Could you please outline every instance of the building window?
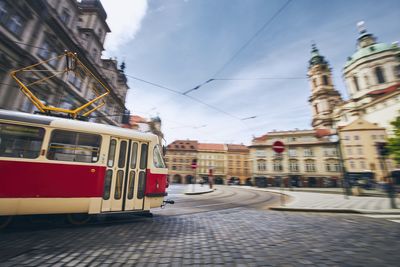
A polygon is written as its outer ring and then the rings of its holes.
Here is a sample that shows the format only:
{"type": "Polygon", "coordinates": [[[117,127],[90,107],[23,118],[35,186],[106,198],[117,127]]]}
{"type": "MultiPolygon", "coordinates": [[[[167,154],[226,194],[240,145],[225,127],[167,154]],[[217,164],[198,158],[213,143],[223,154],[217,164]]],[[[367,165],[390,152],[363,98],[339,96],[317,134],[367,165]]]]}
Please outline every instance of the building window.
{"type": "Polygon", "coordinates": [[[305,164],[305,168],[306,172],[314,172],[316,171],[315,162],[312,160],[307,160],[305,164]]]}
{"type": "Polygon", "coordinates": [[[296,148],[290,148],[288,152],[289,153],[289,157],[296,157],[297,156],[297,152],[296,148]]]}
{"type": "Polygon", "coordinates": [[[358,77],[357,76],[353,76],[353,80],[356,91],[360,91],[359,85],[358,82],[358,77]]]}
{"type": "Polygon", "coordinates": [[[355,169],[355,165],[354,161],[350,161],[350,167],[351,169],[355,169]]]}
{"type": "Polygon", "coordinates": [[[363,150],[360,146],[358,149],[358,155],[363,155],[363,150]]]}
{"type": "Polygon", "coordinates": [[[289,171],[292,172],[297,172],[299,171],[299,167],[298,162],[297,160],[291,160],[289,163],[289,171]]]}
{"type": "Polygon", "coordinates": [[[325,148],[324,152],[324,156],[328,157],[333,156],[333,157],[337,156],[337,149],[334,147],[329,147],[325,148]]]}
{"type": "Polygon", "coordinates": [[[318,114],[319,113],[318,106],[317,104],[314,105],[315,113],[318,114]]]}
{"type": "Polygon", "coordinates": [[[366,169],[366,165],[364,161],[361,161],[360,164],[361,169],[365,170],[366,169]]]}
{"type": "Polygon", "coordinates": [[[7,7],[5,2],[4,1],[0,1],[0,22],[3,22],[5,19],[8,13],[7,7]]]}
{"type": "Polygon", "coordinates": [[[352,155],[352,149],[351,148],[347,148],[347,153],[348,155],[352,155]]]}
{"type": "Polygon", "coordinates": [[[329,85],[329,81],[327,76],[325,75],[322,76],[323,80],[323,84],[325,85],[329,85]]]}
{"type": "Polygon", "coordinates": [[[257,167],[258,171],[266,171],[267,167],[266,169],[266,161],[264,160],[258,160],[257,163],[257,167]]]}
{"type": "Polygon", "coordinates": [[[64,8],[61,13],[60,18],[63,23],[67,26],[68,26],[71,16],[69,10],[66,8],[64,8]]]}
{"type": "Polygon", "coordinates": [[[378,67],[375,68],[375,72],[377,81],[379,84],[385,83],[384,73],[382,68],[378,66],[378,67]]]}
{"type": "Polygon", "coordinates": [[[340,165],[338,161],[330,161],[325,163],[327,173],[328,172],[339,172],[340,170],[340,165]]]}
{"type": "Polygon", "coordinates": [[[357,135],[355,135],[354,138],[354,140],[360,140],[359,136],[357,135]]]}
{"type": "Polygon", "coordinates": [[[82,82],[85,77],[85,75],[83,71],[79,69],[76,70],[72,72],[69,72],[67,73],[68,77],[68,81],[72,84],[77,88],[80,89],[82,84],[82,82]]]}
{"type": "MultiPolygon", "coordinates": [[[[38,50],[37,54],[40,58],[44,60],[48,60],[57,56],[57,53],[56,53],[54,48],[52,47],[50,41],[45,38],[42,43],[40,48],[38,48],[38,50]]],[[[48,61],[48,64],[56,68],[58,60],[55,59],[53,60],[48,61]]]]}
{"type": "Polygon", "coordinates": [[[275,160],[273,163],[273,168],[275,172],[279,172],[283,171],[282,161],[280,160],[275,160]]]}
{"type": "Polygon", "coordinates": [[[305,148],[304,151],[304,156],[307,157],[312,157],[313,155],[313,150],[310,148],[305,148]]]}
{"type": "Polygon", "coordinates": [[[20,35],[22,31],[23,25],[23,19],[18,15],[15,14],[11,16],[6,23],[6,25],[7,29],[16,35],[20,35]]]}

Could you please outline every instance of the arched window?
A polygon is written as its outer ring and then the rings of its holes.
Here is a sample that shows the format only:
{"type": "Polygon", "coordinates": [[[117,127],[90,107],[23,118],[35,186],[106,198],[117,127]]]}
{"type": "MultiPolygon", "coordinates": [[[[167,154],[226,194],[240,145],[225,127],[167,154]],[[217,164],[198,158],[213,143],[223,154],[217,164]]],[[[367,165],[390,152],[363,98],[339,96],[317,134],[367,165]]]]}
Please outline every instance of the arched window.
{"type": "Polygon", "coordinates": [[[375,72],[377,80],[378,83],[380,84],[385,83],[385,80],[383,70],[382,68],[378,66],[378,67],[375,68],[375,72]]]}
{"type": "Polygon", "coordinates": [[[329,83],[329,81],[327,75],[323,75],[322,77],[323,79],[323,83],[324,85],[328,85],[329,83]]]}
{"type": "Polygon", "coordinates": [[[317,87],[316,77],[315,79],[314,77],[313,82],[313,86],[316,87],[317,87]]]}
{"type": "Polygon", "coordinates": [[[359,85],[358,82],[358,77],[357,76],[353,76],[353,79],[354,85],[356,89],[356,91],[360,91],[359,85]]]}

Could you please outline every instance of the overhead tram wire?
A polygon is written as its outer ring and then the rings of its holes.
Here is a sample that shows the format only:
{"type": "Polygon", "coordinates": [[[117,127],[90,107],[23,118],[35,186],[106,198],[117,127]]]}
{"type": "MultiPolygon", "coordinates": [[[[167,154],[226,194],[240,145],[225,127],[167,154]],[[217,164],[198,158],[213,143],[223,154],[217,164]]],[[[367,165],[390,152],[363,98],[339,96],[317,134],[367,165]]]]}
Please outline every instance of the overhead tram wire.
{"type": "MultiPolygon", "coordinates": [[[[199,99],[192,96],[187,95],[182,92],[162,85],[139,78],[129,74],[123,73],[128,77],[139,81],[159,88],[188,98],[195,102],[199,103],[226,115],[237,120],[241,121],[249,119],[250,118],[240,118],[221,109],[217,107],[207,103],[199,99]]],[[[16,43],[32,47],[49,51],[53,51],[53,50],[37,46],[22,42],[17,41],[13,41],[16,43]]],[[[210,79],[203,83],[203,85],[208,83],[214,80],[220,80],[218,79],[210,79]]],[[[99,67],[106,70],[112,70],[103,67],[99,67]]],[[[292,0],[290,0],[284,5],[286,5],[292,0]]],[[[229,79],[225,79],[223,80],[227,80],[229,79]]],[[[18,86],[14,86],[17,87],[18,89],[18,86]]]]}
{"type": "Polygon", "coordinates": [[[271,24],[278,15],[293,1],[291,0],[287,0],[281,7],[281,8],[276,11],[271,18],[264,23],[262,27],[245,42],[235,53],[227,62],[214,73],[211,78],[195,87],[184,92],[182,93],[185,95],[190,93],[191,92],[199,89],[206,84],[216,79],[215,77],[216,77],[230,64],[231,64],[238,55],[255,39],[259,36],[264,29],[271,24]]]}

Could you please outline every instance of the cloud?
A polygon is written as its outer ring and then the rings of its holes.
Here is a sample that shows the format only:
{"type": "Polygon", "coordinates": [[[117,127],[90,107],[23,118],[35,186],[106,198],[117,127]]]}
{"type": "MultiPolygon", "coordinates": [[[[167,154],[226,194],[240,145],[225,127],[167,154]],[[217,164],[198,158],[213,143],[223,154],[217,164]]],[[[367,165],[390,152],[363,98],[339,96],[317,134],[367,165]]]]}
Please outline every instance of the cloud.
{"type": "Polygon", "coordinates": [[[148,9],[148,4],[147,0],[137,0],[133,1],[129,0],[121,0],[116,2],[115,0],[102,0],[102,3],[108,15],[107,22],[112,32],[107,35],[105,43],[106,52],[116,52],[121,45],[125,44],[134,39],[136,34],[140,30],[142,21],[146,14],[148,9]]]}

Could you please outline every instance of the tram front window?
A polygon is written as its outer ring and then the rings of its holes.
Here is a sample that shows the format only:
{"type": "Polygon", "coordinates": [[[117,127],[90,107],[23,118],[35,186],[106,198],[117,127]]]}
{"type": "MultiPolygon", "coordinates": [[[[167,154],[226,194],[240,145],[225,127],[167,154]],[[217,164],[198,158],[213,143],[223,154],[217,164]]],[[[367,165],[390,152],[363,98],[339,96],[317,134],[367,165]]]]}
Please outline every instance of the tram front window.
{"type": "Polygon", "coordinates": [[[155,167],[158,168],[165,168],[165,163],[164,165],[163,159],[160,152],[160,148],[159,145],[157,145],[154,147],[153,154],[153,162],[155,167]]]}
{"type": "Polygon", "coordinates": [[[42,128],[27,126],[0,123],[0,157],[28,158],[36,158],[39,156],[44,135],[45,130],[42,128]]]}

